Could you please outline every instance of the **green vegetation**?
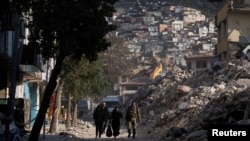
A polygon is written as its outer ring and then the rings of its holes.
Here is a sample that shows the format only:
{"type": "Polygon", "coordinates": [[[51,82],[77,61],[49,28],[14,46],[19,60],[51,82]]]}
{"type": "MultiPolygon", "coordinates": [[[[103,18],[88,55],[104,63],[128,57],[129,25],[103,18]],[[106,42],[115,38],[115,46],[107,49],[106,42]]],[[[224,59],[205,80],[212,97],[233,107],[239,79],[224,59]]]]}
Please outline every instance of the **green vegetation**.
{"type": "Polygon", "coordinates": [[[45,61],[46,60],[52,57],[56,58],[56,63],[49,80],[37,116],[28,141],[33,141],[38,140],[45,116],[50,100],[52,94],[56,87],[57,83],[56,81],[61,72],[63,62],[65,58],[69,56],[78,60],[84,55],[90,62],[98,59],[98,53],[107,49],[111,45],[104,37],[111,31],[115,29],[115,26],[108,23],[107,18],[112,16],[115,11],[114,4],[118,1],[116,0],[81,1],[76,1],[62,0],[58,1],[54,0],[43,0],[21,1],[15,0],[11,6],[19,13],[26,22],[30,30],[29,45],[31,48],[35,48],[40,51],[45,61]]]}

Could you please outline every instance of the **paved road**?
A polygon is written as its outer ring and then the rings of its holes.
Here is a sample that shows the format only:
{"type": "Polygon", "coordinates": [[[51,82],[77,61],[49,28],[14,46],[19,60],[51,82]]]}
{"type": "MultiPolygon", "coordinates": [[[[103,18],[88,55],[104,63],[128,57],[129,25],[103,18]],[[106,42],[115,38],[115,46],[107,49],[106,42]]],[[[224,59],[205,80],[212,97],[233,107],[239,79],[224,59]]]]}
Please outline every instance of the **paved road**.
{"type": "MultiPolygon", "coordinates": [[[[127,128],[126,128],[125,124],[125,120],[123,119],[121,119],[121,127],[120,134],[115,140],[113,136],[112,137],[108,137],[104,134],[105,135],[102,135],[101,139],[97,139],[97,140],[110,141],[130,141],[128,140],[137,141],[158,141],[160,140],[149,136],[146,131],[144,126],[142,125],[138,125],[137,128],[137,132],[136,137],[134,140],[132,137],[128,138],[127,128]]],[[[94,125],[88,130],[89,131],[82,134],[84,134],[84,138],[82,139],[90,141],[92,140],[96,140],[95,137],[95,128],[94,123],[92,117],[92,115],[90,115],[90,117],[85,118],[85,120],[90,122],[94,125]]],[[[125,115],[124,112],[123,115],[125,115]]]]}
{"type": "MultiPolygon", "coordinates": [[[[56,135],[46,134],[45,133],[45,137],[41,131],[41,133],[39,141],[92,141],[96,140],[109,141],[130,141],[128,140],[137,141],[156,141],[160,140],[149,136],[148,136],[145,130],[145,127],[141,125],[138,125],[137,130],[136,138],[135,139],[129,138],[128,137],[127,129],[126,129],[125,125],[122,120],[120,134],[115,140],[113,137],[107,137],[104,133],[101,138],[102,139],[95,139],[95,127],[94,125],[89,128],[87,132],[85,129],[85,131],[81,133],[81,137],[70,137],[66,135],[62,135],[54,134],[56,135]]],[[[28,135],[22,138],[22,141],[27,141],[28,137],[28,135]]],[[[93,124],[93,121],[90,122],[93,124]]],[[[64,126],[66,125],[62,125],[60,126],[64,126]]]]}
{"type": "MultiPolygon", "coordinates": [[[[128,135],[127,130],[123,121],[122,120],[120,134],[117,138],[117,139],[112,138],[114,137],[107,137],[106,135],[102,135],[101,139],[97,139],[99,140],[108,141],[113,141],[117,140],[122,141],[126,141],[130,140],[137,141],[156,141],[159,139],[156,139],[147,135],[145,129],[146,128],[141,125],[138,125],[137,130],[136,138],[135,139],[129,138],[128,139],[128,135]]],[[[89,132],[84,133],[84,140],[96,140],[95,137],[95,126],[93,126],[87,131],[89,132]]]]}

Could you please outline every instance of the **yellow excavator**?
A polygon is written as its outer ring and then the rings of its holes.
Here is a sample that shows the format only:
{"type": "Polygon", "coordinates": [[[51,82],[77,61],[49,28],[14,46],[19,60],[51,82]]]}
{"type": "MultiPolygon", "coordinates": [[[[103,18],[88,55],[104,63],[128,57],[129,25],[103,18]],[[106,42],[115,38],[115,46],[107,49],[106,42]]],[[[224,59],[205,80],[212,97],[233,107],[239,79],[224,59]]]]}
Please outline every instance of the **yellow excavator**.
{"type": "Polygon", "coordinates": [[[162,74],[162,65],[160,62],[159,64],[150,75],[150,79],[152,80],[156,78],[161,72],[162,74]]]}

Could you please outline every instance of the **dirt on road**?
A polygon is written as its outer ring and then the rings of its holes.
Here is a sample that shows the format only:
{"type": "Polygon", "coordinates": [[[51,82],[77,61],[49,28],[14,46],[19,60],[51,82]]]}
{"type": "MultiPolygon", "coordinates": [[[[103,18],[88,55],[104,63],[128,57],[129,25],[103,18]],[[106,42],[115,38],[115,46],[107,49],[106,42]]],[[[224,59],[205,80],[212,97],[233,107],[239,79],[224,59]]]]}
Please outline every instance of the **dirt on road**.
{"type": "MultiPolygon", "coordinates": [[[[137,127],[137,133],[135,139],[131,138],[133,137],[128,138],[128,134],[124,119],[121,120],[121,125],[120,134],[115,140],[113,136],[111,137],[107,137],[104,133],[101,137],[101,138],[96,139],[95,130],[95,126],[93,120],[90,118],[87,119],[89,120],[85,120],[83,121],[88,122],[88,126],[89,125],[87,129],[85,127],[81,127],[82,125],[80,124],[79,123],[77,128],[73,128],[70,130],[65,130],[65,124],[59,124],[59,129],[58,133],[51,134],[47,132],[44,135],[44,132],[42,130],[38,141],[92,141],[96,140],[109,141],[130,141],[128,140],[137,141],[157,141],[160,139],[151,136],[146,132],[148,132],[145,127],[145,126],[139,124],[137,127]]],[[[22,141],[27,141],[29,137],[29,134],[26,135],[22,137],[22,141]]],[[[46,130],[48,131],[49,127],[48,125],[46,130]]]]}
{"type": "MultiPolygon", "coordinates": [[[[146,129],[145,131],[145,127],[142,125],[138,125],[137,127],[137,131],[136,129],[137,133],[135,139],[131,138],[133,137],[128,138],[128,134],[127,129],[124,122],[122,120],[120,134],[115,140],[113,136],[111,137],[107,137],[104,133],[99,140],[98,138],[97,140],[112,141],[118,140],[121,141],[126,141],[130,140],[137,141],[156,141],[160,139],[157,139],[148,135],[146,129]]],[[[95,137],[95,127],[93,123],[93,126],[90,127],[88,131],[83,133],[84,140],[96,140],[95,137]]]]}

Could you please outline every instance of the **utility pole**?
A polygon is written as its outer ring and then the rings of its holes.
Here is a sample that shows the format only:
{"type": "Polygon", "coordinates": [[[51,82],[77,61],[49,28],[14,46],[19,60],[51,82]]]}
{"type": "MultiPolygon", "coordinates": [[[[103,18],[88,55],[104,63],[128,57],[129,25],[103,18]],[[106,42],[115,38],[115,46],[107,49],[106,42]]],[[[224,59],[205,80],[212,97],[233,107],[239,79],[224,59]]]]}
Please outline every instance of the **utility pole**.
{"type": "MultiPolygon", "coordinates": [[[[49,74],[48,76],[49,70],[49,60],[47,60],[46,63],[46,86],[47,86],[49,78],[49,74]]],[[[46,125],[46,120],[45,118],[43,125],[43,139],[45,139],[45,135],[46,125]]]]}
{"type": "Polygon", "coordinates": [[[19,37],[19,29],[20,21],[19,17],[20,18],[18,14],[16,14],[16,25],[14,45],[13,49],[13,53],[12,60],[13,60],[12,65],[12,73],[11,82],[10,99],[9,103],[11,114],[12,115],[14,115],[14,111],[15,97],[16,88],[17,80],[17,75],[18,59],[18,53],[19,37]]]}

